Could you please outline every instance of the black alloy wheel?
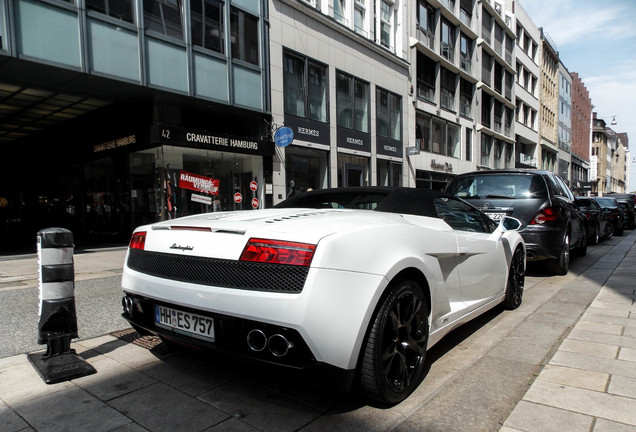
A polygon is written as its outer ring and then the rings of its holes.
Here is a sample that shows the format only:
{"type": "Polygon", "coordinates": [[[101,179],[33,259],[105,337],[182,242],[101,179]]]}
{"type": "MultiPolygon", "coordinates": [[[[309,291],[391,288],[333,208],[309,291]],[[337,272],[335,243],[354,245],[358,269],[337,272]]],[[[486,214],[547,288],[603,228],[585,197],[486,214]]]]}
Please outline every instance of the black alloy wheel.
{"type": "Polygon", "coordinates": [[[520,246],[514,253],[510,266],[504,302],[503,301],[504,308],[512,310],[518,308],[521,304],[524,290],[525,278],[525,255],[523,250],[520,246]]]}
{"type": "Polygon", "coordinates": [[[419,384],[425,358],[429,331],[427,301],[416,281],[402,280],[395,284],[381,304],[374,316],[362,354],[360,374],[360,386],[362,393],[371,399],[390,404],[401,403],[419,384]]]}

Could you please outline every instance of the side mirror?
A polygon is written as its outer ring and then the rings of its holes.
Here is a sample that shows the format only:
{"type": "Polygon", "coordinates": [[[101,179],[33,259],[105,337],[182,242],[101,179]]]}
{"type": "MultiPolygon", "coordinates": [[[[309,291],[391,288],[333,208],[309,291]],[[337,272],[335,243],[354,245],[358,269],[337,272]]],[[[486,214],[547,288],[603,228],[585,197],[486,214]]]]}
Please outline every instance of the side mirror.
{"type": "Polygon", "coordinates": [[[489,237],[489,239],[494,240],[500,240],[503,235],[506,231],[517,230],[521,228],[522,224],[518,219],[508,216],[504,216],[499,223],[498,227],[495,230],[489,237]]]}
{"type": "Polygon", "coordinates": [[[502,227],[504,231],[513,230],[517,230],[521,227],[522,223],[517,219],[512,217],[506,216],[505,215],[500,222],[500,226],[502,227]]]}

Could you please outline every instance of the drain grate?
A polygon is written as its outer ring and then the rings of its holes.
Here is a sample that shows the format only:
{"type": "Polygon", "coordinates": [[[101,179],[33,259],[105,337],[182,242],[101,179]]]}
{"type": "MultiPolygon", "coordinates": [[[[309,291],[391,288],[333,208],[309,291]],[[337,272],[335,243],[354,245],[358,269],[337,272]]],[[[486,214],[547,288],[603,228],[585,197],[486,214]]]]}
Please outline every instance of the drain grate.
{"type": "Polygon", "coordinates": [[[159,354],[164,354],[169,351],[168,347],[163,343],[159,337],[155,336],[142,336],[135,330],[131,328],[109,333],[113,336],[124,341],[137,345],[159,354]]]}

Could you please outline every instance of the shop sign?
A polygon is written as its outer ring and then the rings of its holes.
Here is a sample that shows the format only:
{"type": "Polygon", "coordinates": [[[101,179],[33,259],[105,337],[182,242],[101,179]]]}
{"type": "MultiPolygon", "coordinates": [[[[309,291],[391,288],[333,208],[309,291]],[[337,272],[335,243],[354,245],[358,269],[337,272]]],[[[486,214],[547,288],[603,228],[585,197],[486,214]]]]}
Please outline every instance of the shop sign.
{"type": "Polygon", "coordinates": [[[338,128],[337,133],[337,139],[338,147],[365,152],[371,152],[371,138],[370,134],[360,132],[344,128],[338,128]]]}
{"type": "Polygon", "coordinates": [[[236,192],[234,195],[234,202],[237,203],[241,203],[242,201],[242,194],[240,192],[236,192]]]}
{"type": "Polygon", "coordinates": [[[218,195],[219,185],[219,180],[187,172],[182,170],[180,173],[178,187],[214,195],[218,195]]]}
{"type": "Polygon", "coordinates": [[[292,130],[288,127],[281,127],[275,132],[274,139],[276,146],[281,147],[285,147],[292,143],[294,135],[292,130]]]}
{"type": "Polygon", "coordinates": [[[384,137],[376,137],[376,150],[378,154],[399,158],[403,158],[403,142],[391,139],[384,137]]]}
{"type": "Polygon", "coordinates": [[[453,172],[453,166],[449,163],[448,162],[444,163],[437,163],[435,159],[431,159],[431,169],[444,172],[451,173],[453,172]]]}
{"type": "Polygon", "coordinates": [[[296,139],[306,142],[326,145],[330,145],[330,126],[329,124],[293,116],[286,115],[284,120],[285,124],[292,130],[293,136],[296,139]]]}
{"type": "Polygon", "coordinates": [[[191,201],[200,203],[208,205],[212,205],[212,198],[207,196],[200,195],[193,193],[191,195],[191,201]]]}
{"type": "Polygon", "coordinates": [[[256,191],[258,187],[257,182],[255,181],[251,181],[250,186],[250,190],[252,191],[256,191]]]}
{"type": "Polygon", "coordinates": [[[252,207],[254,208],[258,208],[259,204],[259,202],[258,198],[253,198],[251,202],[252,207]]]}
{"type": "Polygon", "coordinates": [[[175,127],[167,127],[155,126],[153,130],[153,138],[164,144],[185,146],[187,147],[209,149],[237,153],[259,155],[273,154],[273,146],[268,145],[268,142],[250,137],[241,137],[233,136],[217,133],[211,133],[207,131],[186,129],[175,127]]]}
{"type": "Polygon", "coordinates": [[[135,135],[129,135],[129,136],[118,138],[113,140],[98,144],[94,145],[93,150],[95,154],[102,151],[110,150],[125,146],[131,145],[136,143],[136,139],[135,135]]]}

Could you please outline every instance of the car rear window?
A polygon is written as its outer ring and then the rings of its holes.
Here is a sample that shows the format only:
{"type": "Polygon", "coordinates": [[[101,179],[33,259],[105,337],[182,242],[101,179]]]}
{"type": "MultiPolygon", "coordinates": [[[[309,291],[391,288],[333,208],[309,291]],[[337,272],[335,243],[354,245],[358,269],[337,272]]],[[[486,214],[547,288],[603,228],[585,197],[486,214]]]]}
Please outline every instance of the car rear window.
{"type": "Polygon", "coordinates": [[[508,198],[512,199],[529,198],[534,198],[547,195],[547,191],[545,182],[540,175],[532,175],[504,173],[500,174],[492,174],[461,176],[454,179],[450,184],[446,192],[452,195],[467,199],[479,199],[508,198]]]}

